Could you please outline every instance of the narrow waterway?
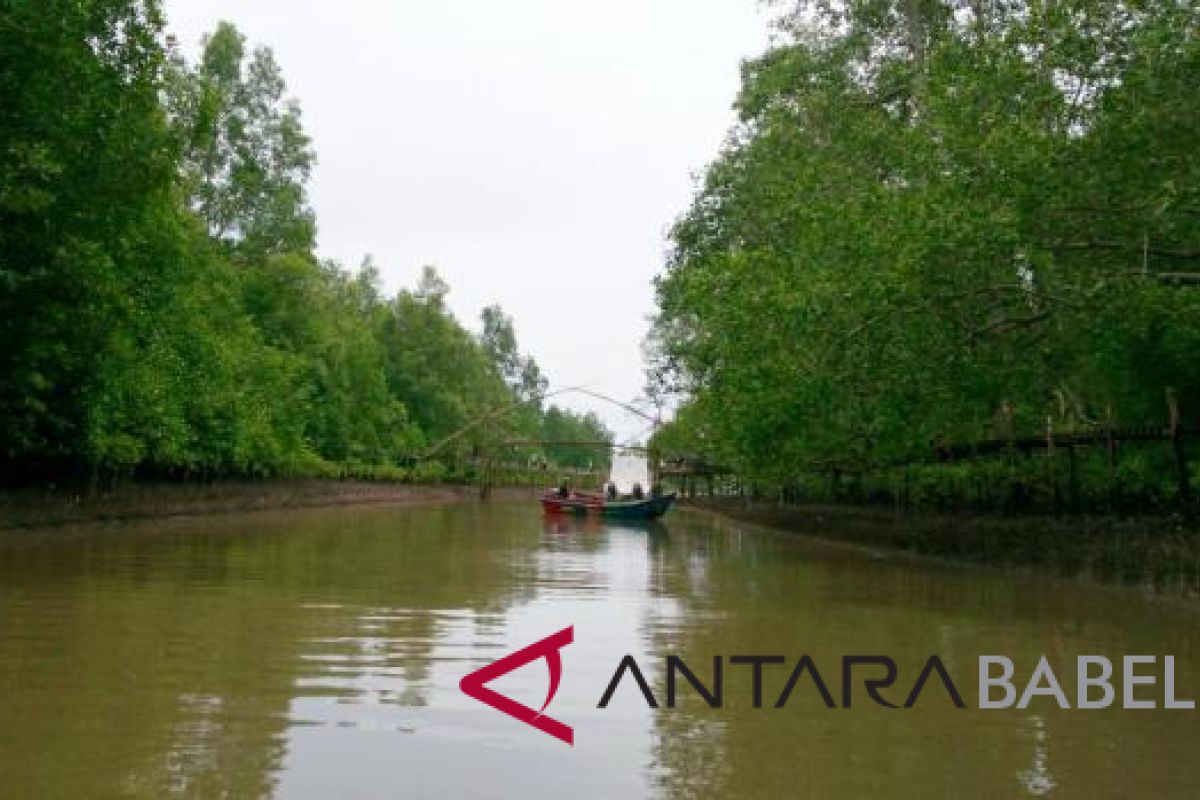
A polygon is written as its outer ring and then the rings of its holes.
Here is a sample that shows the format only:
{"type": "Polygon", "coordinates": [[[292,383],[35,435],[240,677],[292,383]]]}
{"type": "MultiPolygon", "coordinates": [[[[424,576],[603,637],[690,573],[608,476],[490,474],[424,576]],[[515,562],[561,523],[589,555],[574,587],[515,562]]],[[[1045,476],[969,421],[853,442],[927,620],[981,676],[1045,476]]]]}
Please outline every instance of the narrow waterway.
{"type": "MultiPolygon", "coordinates": [[[[1191,797],[1200,776],[1196,747],[1200,710],[1059,710],[1051,697],[1036,697],[1026,710],[978,710],[976,675],[979,654],[1006,654],[1025,679],[1044,653],[1074,702],[1076,655],[1136,655],[1175,656],[1177,697],[1200,696],[1200,612],[1124,590],[903,560],[766,532],[682,510],[653,527],[546,519],[532,503],[463,503],[418,507],[379,506],[0,533],[0,797],[201,797],[205,798],[594,797],[1191,797]],[[573,748],[462,694],[458,681],[474,669],[571,625],[575,642],[562,650],[562,685],[544,713],[574,728],[573,748]],[[828,709],[806,673],[781,709],[774,706],[797,660],[807,653],[840,706],[842,655],[869,654],[894,658],[900,676],[882,695],[901,706],[929,655],[940,656],[968,707],[956,709],[935,675],[912,709],[878,707],[856,677],[851,708],[828,709]],[[686,681],[679,681],[677,708],[666,707],[664,658],[678,655],[703,683],[712,683],[713,656],[723,656],[724,707],[710,710],[686,681]],[[661,707],[652,711],[628,674],[606,709],[596,707],[619,662],[628,652],[643,669],[661,707]],[[729,664],[732,655],[785,656],[786,664],[762,667],[763,708],[754,708],[750,666],[729,664]]],[[[496,681],[492,687],[537,709],[550,685],[541,659],[496,681]]],[[[1162,686],[1146,686],[1137,695],[1163,702],[1162,686]]]]}

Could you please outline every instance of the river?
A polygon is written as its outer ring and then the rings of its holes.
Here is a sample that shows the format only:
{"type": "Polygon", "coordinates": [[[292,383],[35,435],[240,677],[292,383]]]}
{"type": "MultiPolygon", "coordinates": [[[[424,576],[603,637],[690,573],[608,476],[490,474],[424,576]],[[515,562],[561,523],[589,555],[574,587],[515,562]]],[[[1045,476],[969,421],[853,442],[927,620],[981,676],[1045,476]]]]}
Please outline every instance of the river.
{"type": "MultiPolygon", "coordinates": [[[[976,657],[1004,653],[1027,675],[1044,653],[1073,700],[1075,656],[1142,654],[1175,655],[1177,696],[1200,696],[1200,616],[1195,607],[1111,588],[898,558],[776,534],[681,509],[653,527],[545,519],[531,503],[348,507],[0,533],[0,796],[15,798],[198,797],[202,798],[599,797],[1183,797],[1195,795],[1200,710],[1060,710],[1050,697],[1037,697],[1027,709],[977,709],[976,657]],[[573,747],[462,694],[458,681],[469,672],[570,625],[574,642],[562,649],[562,685],[545,713],[574,730],[573,747]],[[798,682],[784,709],[773,705],[796,659],[808,653],[840,706],[842,655],[882,654],[897,662],[900,678],[885,694],[899,706],[930,654],[941,658],[968,707],[959,710],[935,676],[911,709],[878,707],[858,684],[851,708],[827,709],[807,676],[798,682]],[[713,710],[683,681],[676,708],[666,708],[664,657],[675,654],[705,683],[711,683],[713,656],[724,657],[724,707],[713,710]],[[652,710],[627,673],[605,709],[597,704],[625,653],[641,667],[660,706],[652,710]],[[763,668],[764,707],[752,707],[751,668],[728,663],[737,654],[781,655],[787,663],[763,668]]],[[[494,688],[536,709],[548,693],[547,661],[538,660],[495,681],[494,688]]]]}

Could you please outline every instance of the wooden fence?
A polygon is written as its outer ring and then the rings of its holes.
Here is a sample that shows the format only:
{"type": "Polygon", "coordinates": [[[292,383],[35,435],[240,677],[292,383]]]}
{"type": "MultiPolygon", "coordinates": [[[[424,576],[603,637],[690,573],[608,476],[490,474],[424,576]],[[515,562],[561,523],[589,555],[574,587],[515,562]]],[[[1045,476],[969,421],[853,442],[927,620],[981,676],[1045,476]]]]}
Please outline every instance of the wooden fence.
{"type": "MultiPolygon", "coordinates": [[[[836,498],[838,484],[849,476],[888,474],[897,478],[887,494],[891,502],[907,508],[910,504],[909,472],[912,468],[976,462],[1006,457],[1015,465],[1018,459],[1031,459],[1037,454],[1046,463],[1043,473],[1051,489],[1055,509],[1080,510],[1081,498],[1078,452],[1090,448],[1103,448],[1111,496],[1117,489],[1116,473],[1123,448],[1132,444],[1146,445],[1161,444],[1165,463],[1171,464],[1174,500],[1181,508],[1194,509],[1187,449],[1187,442],[1200,439],[1200,426],[1183,424],[1173,398],[1168,396],[1168,423],[1155,425],[1109,426],[1070,431],[1056,430],[1048,419],[1045,432],[1038,436],[991,438],[959,443],[930,442],[928,449],[905,458],[874,464],[830,463],[813,467],[804,475],[823,475],[830,483],[830,495],[836,498]],[[1055,465],[1065,458],[1065,473],[1055,465]]],[[[739,477],[732,471],[696,458],[681,458],[667,463],[660,474],[685,496],[729,496],[758,497],[763,493],[758,483],[739,477]]],[[[797,494],[786,485],[776,488],[781,499],[797,494]]]]}

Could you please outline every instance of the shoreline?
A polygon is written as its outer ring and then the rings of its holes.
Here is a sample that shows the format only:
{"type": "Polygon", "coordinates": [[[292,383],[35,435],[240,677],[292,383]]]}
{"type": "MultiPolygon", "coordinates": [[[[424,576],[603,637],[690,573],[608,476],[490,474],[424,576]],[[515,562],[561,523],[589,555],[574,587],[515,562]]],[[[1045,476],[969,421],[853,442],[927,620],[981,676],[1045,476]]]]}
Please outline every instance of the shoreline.
{"type": "MultiPolygon", "coordinates": [[[[833,505],[785,505],[732,498],[683,498],[678,506],[785,534],[797,534],[830,544],[883,551],[903,557],[947,563],[1019,570],[1110,585],[1134,586],[1195,600],[1200,599],[1200,531],[1174,516],[1127,517],[1012,517],[935,514],[898,514],[889,510],[833,505]]],[[[28,489],[0,491],[0,531],[62,527],[80,524],[133,521],[342,506],[436,504],[478,499],[480,489],[472,485],[403,483],[321,479],[280,479],[202,483],[129,483],[89,494],[67,489],[28,489]]],[[[539,489],[529,487],[493,487],[490,497],[517,500],[536,498],[539,489]]]]}
{"type": "MultiPolygon", "coordinates": [[[[25,489],[0,492],[0,531],[55,527],[96,522],[115,522],[279,510],[376,504],[421,504],[454,502],[478,497],[479,490],[477,486],[450,484],[408,484],[354,480],[281,479],[265,481],[236,481],[205,483],[128,483],[110,489],[88,493],[65,489],[25,489]]],[[[497,487],[491,490],[492,496],[520,498],[533,495],[537,489],[497,487]]]]}
{"type": "Polygon", "coordinates": [[[830,543],[888,551],[896,555],[940,562],[1018,570],[1108,585],[1138,587],[1195,600],[1200,599],[1200,532],[1177,517],[1009,517],[921,514],[903,514],[877,509],[823,505],[785,505],[747,502],[740,499],[693,499],[682,502],[680,506],[787,534],[795,534],[830,543]]]}

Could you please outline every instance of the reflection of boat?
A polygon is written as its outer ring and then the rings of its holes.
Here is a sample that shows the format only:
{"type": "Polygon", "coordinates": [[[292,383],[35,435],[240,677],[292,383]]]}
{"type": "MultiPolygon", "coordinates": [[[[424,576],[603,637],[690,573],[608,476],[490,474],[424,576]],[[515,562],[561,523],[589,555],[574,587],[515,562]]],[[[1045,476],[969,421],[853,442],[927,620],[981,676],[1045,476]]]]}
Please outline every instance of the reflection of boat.
{"type": "Polygon", "coordinates": [[[610,499],[598,494],[571,491],[564,494],[558,490],[542,494],[541,503],[545,512],[554,514],[594,515],[607,518],[650,519],[660,517],[668,511],[675,497],[674,493],[637,499],[624,497],[610,499]]]}
{"type": "Polygon", "coordinates": [[[660,518],[636,518],[630,517],[605,519],[597,514],[547,513],[542,516],[542,529],[544,533],[558,535],[583,534],[587,535],[610,534],[614,535],[633,534],[649,534],[650,539],[665,539],[670,530],[660,518]]]}
{"type": "Polygon", "coordinates": [[[556,513],[552,514],[544,514],[542,518],[543,532],[560,535],[577,534],[598,534],[606,531],[606,525],[599,516],[576,515],[570,514],[556,513]]]}

